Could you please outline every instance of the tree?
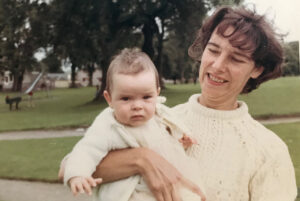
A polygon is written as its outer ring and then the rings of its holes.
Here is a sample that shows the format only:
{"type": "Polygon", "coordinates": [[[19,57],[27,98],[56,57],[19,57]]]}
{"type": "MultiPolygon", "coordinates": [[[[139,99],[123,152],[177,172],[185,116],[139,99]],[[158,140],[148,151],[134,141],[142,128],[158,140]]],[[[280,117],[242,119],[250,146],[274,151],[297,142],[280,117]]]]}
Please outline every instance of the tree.
{"type": "Polygon", "coordinates": [[[201,25],[202,20],[210,9],[220,3],[237,3],[241,0],[165,0],[158,1],[138,0],[103,0],[99,1],[93,0],[69,0],[65,1],[53,0],[48,3],[42,3],[38,0],[20,0],[16,1],[0,0],[0,18],[1,44],[0,61],[2,66],[10,70],[16,78],[15,88],[20,88],[23,73],[27,70],[36,68],[35,63],[34,53],[41,48],[46,50],[47,55],[43,62],[48,63],[52,71],[57,63],[67,60],[71,62],[72,76],[72,86],[75,86],[75,79],[76,69],[82,68],[88,70],[90,78],[97,65],[101,68],[103,73],[102,85],[95,100],[99,98],[105,88],[106,73],[111,57],[124,47],[138,46],[150,56],[156,65],[160,76],[164,71],[162,64],[168,64],[171,73],[175,73],[181,77],[189,72],[193,66],[187,54],[187,49],[195,32],[201,25]]]}
{"type": "Polygon", "coordinates": [[[47,66],[46,67],[45,71],[46,70],[51,73],[61,73],[63,72],[61,68],[61,62],[57,57],[55,54],[50,54],[42,60],[41,63],[45,65],[43,66],[47,66]]]}
{"type": "Polygon", "coordinates": [[[244,0],[212,0],[208,1],[196,0],[184,0],[176,2],[177,7],[178,11],[175,20],[172,20],[172,23],[168,25],[168,41],[166,45],[167,50],[165,51],[168,56],[171,63],[173,63],[173,68],[174,78],[179,79],[183,82],[191,77],[195,83],[195,81],[198,75],[199,64],[196,63],[189,58],[187,50],[192,43],[196,34],[197,30],[202,26],[202,23],[208,12],[212,10],[219,5],[226,5],[241,4],[244,0]]]}
{"type": "MultiPolygon", "coordinates": [[[[143,34],[143,41],[142,50],[147,53],[154,62],[160,75],[162,75],[163,69],[162,65],[163,61],[163,52],[164,42],[169,39],[170,34],[177,28],[182,32],[183,28],[179,26],[183,23],[187,27],[186,31],[192,29],[186,24],[188,19],[192,19],[191,16],[197,14],[197,18],[193,20],[200,22],[202,17],[206,15],[206,2],[199,0],[163,0],[159,1],[137,0],[133,0],[124,2],[125,1],[116,1],[120,4],[121,16],[124,19],[131,19],[127,21],[128,26],[136,27],[135,31],[143,34]],[[199,16],[202,16],[200,19],[199,16]]],[[[181,43],[186,45],[186,40],[178,35],[178,40],[183,42],[181,43]]],[[[186,38],[190,38],[191,34],[185,33],[189,36],[186,38]]]]}
{"type": "Polygon", "coordinates": [[[175,61],[176,63],[175,67],[180,80],[185,81],[183,80],[188,80],[191,74],[186,72],[192,72],[192,61],[190,60],[187,52],[188,48],[192,42],[197,30],[201,27],[203,19],[205,18],[209,8],[201,1],[192,1],[186,0],[186,4],[184,9],[181,8],[180,14],[179,18],[182,20],[178,20],[176,24],[173,24],[173,28],[174,32],[171,36],[173,37],[173,41],[178,41],[172,45],[175,45],[175,50],[177,49],[177,53],[175,61]],[[184,51],[178,51],[178,49],[182,50],[184,51]]]}
{"type": "Polygon", "coordinates": [[[283,76],[300,75],[299,58],[299,43],[298,41],[294,41],[294,42],[285,43],[284,46],[284,51],[285,59],[283,67],[283,76]]]}
{"type": "Polygon", "coordinates": [[[21,0],[17,1],[1,0],[0,3],[0,44],[2,60],[1,61],[1,66],[4,66],[5,70],[9,70],[12,74],[14,79],[13,87],[12,91],[21,91],[22,87],[23,77],[25,71],[30,71],[35,68],[39,68],[39,66],[34,56],[35,51],[39,48],[44,40],[39,31],[40,31],[41,27],[34,26],[33,22],[37,20],[38,16],[38,12],[40,4],[37,3],[37,1],[21,0]]]}
{"type": "MultiPolygon", "coordinates": [[[[100,1],[90,0],[83,1],[77,0],[59,1],[61,0],[53,0],[51,6],[54,11],[52,15],[53,23],[53,39],[52,41],[54,53],[60,58],[70,60],[72,67],[72,80],[75,81],[75,72],[76,68],[82,68],[87,69],[91,77],[96,65],[101,67],[103,75],[102,85],[94,100],[98,100],[105,88],[107,70],[111,56],[124,47],[139,46],[152,58],[157,67],[160,74],[162,74],[162,67],[164,51],[164,42],[170,39],[170,35],[175,40],[179,41],[176,48],[184,51],[177,59],[176,64],[182,68],[193,66],[185,63],[188,59],[186,51],[194,31],[200,26],[203,18],[206,14],[209,8],[214,5],[218,1],[188,0],[163,0],[159,1],[137,0],[104,0],[100,1]]],[[[180,70],[180,74],[183,74],[183,70],[180,70]]]]}
{"type": "Polygon", "coordinates": [[[87,18],[89,18],[90,11],[91,1],[81,1],[75,0],[63,1],[55,0],[51,2],[51,22],[53,26],[53,30],[52,35],[50,42],[53,48],[53,53],[56,57],[62,61],[65,60],[69,60],[71,64],[71,87],[75,87],[76,68],[81,68],[87,61],[90,57],[89,53],[93,54],[91,50],[94,48],[92,41],[93,39],[90,33],[90,30],[85,28],[90,25],[93,21],[88,21],[86,25],[87,18]]]}
{"type": "MultiPolygon", "coordinates": [[[[119,1],[104,0],[102,1],[88,0],[84,1],[76,0],[62,1],[58,0],[54,0],[51,5],[53,9],[53,18],[54,34],[52,42],[54,53],[58,55],[61,59],[69,59],[72,66],[72,82],[74,86],[76,68],[86,68],[91,76],[95,68],[95,65],[100,66],[104,75],[106,75],[107,68],[110,60],[110,57],[123,47],[123,44],[128,44],[124,38],[129,38],[130,33],[132,33],[131,29],[130,18],[124,18],[120,15],[122,14],[119,1]]],[[[103,83],[105,83],[105,76],[103,78],[103,83]]],[[[101,89],[103,91],[104,84],[101,89]]]]}
{"type": "MultiPolygon", "coordinates": [[[[143,35],[144,42],[142,48],[142,50],[148,54],[153,60],[157,68],[160,76],[162,75],[163,69],[162,63],[166,63],[162,59],[167,57],[163,57],[164,43],[168,40],[176,41],[176,51],[183,50],[182,53],[176,53],[175,62],[174,62],[178,67],[176,71],[178,73],[183,77],[186,68],[190,68],[190,72],[192,67],[187,54],[188,47],[191,43],[191,39],[195,32],[201,25],[202,21],[210,9],[221,3],[224,4],[238,4],[242,2],[241,0],[213,0],[209,1],[197,0],[164,0],[158,1],[136,0],[126,4],[128,12],[130,12],[133,19],[133,24],[137,27],[139,27],[143,35]]],[[[174,56],[174,51],[167,51],[173,53],[170,57],[174,56]]]]}

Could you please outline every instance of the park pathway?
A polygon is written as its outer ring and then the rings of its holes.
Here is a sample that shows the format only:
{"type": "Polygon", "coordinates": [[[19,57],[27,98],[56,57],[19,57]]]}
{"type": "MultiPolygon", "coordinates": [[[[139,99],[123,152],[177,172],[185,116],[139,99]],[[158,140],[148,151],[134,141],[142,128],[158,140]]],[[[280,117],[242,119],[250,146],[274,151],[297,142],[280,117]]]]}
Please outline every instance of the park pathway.
{"type": "MultiPolygon", "coordinates": [[[[6,132],[0,133],[0,140],[8,140],[27,139],[36,139],[49,138],[66,137],[79,136],[83,136],[86,130],[85,128],[75,128],[77,129],[56,130],[41,130],[21,131],[16,131],[6,132]]],[[[268,119],[263,120],[259,120],[262,124],[266,125],[282,123],[287,123],[300,122],[300,117],[284,117],[280,118],[268,119]]]]}
{"type": "MultiPolygon", "coordinates": [[[[29,181],[24,181],[12,180],[0,179],[0,201],[88,201],[92,200],[90,196],[84,195],[80,195],[76,197],[73,196],[67,187],[62,184],[56,183],[35,182],[29,181]]],[[[0,133],[0,140],[34,139],[60,137],[83,136],[85,129],[81,128],[76,129],[62,130],[48,130],[22,131],[14,132],[0,133]]],[[[264,120],[259,121],[265,125],[270,124],[300,122],[300,117],[294,117],[290,118],[283,118],[264,120]]]]}
{"type": "Polygon", "coordinates": [[[34,139],[51,138],[66,137],[79,136],[83,136],[85,132],[85,129],[83,128],[78,128],[76,129],[56,130],[41,130],[21,131],[15,131],[0,133],[0,140],[9,140],[28,139],[34,139]]]}
{"type": "Polygon", "coordinates": [[[41,182],[18,181],[14,180],[8,180],[0,179],[0,200],[3,201],[92,201],[91,197],[84,194],[74,197],[68,188],[62,184],[47,183],[41,182]]]}

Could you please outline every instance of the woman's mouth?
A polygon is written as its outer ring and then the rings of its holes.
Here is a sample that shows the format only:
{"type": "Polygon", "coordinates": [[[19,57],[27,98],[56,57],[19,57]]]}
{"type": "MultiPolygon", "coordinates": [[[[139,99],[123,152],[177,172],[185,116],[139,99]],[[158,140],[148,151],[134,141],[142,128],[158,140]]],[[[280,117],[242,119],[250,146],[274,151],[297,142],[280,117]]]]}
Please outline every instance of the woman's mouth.
{"type": "Polygon", "coordinates": [[[212,75],[209,73],[208,74],[209,79],[217,83],[223,83],[227,82],[227,81],[220,78],[212,75]]]}

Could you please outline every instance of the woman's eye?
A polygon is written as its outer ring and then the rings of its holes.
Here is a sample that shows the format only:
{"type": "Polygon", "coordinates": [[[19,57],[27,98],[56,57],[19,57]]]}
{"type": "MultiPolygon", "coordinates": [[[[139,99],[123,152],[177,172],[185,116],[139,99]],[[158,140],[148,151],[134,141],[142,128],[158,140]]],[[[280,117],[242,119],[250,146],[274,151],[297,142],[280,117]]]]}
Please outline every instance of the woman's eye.
{"type": "Polygon", "coordinates": [[[147,99],[151,98],[151,96],[144,96],[143,99],[147,99]]]}
{"type": "Polygon", "coordinates": [[[210,48],[208,48],[209,51],[214,54],[218,54],[219,52],[220,51],[210,48]]]}
{"type": "Polygon", "coordinates": [[[244,63],[244,61],[238,58],[234,57],[232,57],[232,60],[235,62],[240,63],[244,63]]]}

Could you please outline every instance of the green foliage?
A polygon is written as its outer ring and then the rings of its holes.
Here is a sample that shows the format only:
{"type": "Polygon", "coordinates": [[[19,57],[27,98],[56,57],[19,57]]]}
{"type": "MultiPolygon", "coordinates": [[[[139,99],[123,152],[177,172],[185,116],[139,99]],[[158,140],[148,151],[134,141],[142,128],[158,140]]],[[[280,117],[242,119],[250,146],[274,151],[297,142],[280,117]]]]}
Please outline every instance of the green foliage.
{"type": "MultiPolygon", "coordinates": [[[[69,137],[67,138],[37,139],[25,140],[17,140],[7,141],[9,140],[0,141],[0,153],[6,153],[1,156],[0,161],[2,165],[0,171],[0,177],[5,178],[30,179],[38,180],[57,181],[57,174],[60,162],[64,155],[68,153],[80,138],[81,137],[69,137]]],[[[266,126],[275,132],[288,145],[295,169],[297,182],[298,186],[300,186],[300,162],[299,158],[300,148],[300,139],[298,133],[300,133],[300,123],[293,123],[289,124],[283,124],[266,126]]]]}
{"type": "Polygon", "coordinates": [[[201,26],[204,18],[209,9],[206,3],[202,1],[193,1],[188,0],[184,1],[178,1],[177,4],[178,10],[178,14],[174,13],[178,18],[177,20],[173,20],[168,24],[167,29],[168,38],[164,45],[164,58],[162,68],[163,76],[168,79],[181,79],[179,80],[188,79],[194,76],[190,73],[194,72],[193,70],[193,61],[189,57],[187,53],[188,48],[191,44],[197,31],[201,26]]]}
{"type": "Polygon", "coordinates": [[[37,24],[37,20],[43,20],[39,18],[39,7],[43,5],[38,4],[34,1],[16,1],[2,0],[0,3],[0,54],[1,58],[0,63],[1,67],[5,70],[11,71],[14,78],[13,91],[20,91],[22,87],[23,76],[25,71],[30,71],[39,67],[36,60],[34,56],[35,51],[43,44],[44,39],[40,31],[42,31],[42,27],[37,24]]]}
{"type": "Polygon", "coordinates": [[[300,123],[298,122],[299,123],[281,124],[272,125],[266,126],[273,131],[287,144],[295,169],[297,184],[297,186],[300,186],[300,160],[299,156],[300,152],[300,134],[299,136],[300,130],[300,123]]]}
{"type": "MultiPolygon", "coordinates": [[[[0,113],[1,111],[0,120],[0,131],[11,130],[24,130],[31,129],[54,128],[69,127],[86,126],[90,125],[94,118],[103,108],[107,106],[104,101],[93,104],[88,102],[93,98],[96,88],[81,88],[79,89],[59,89],[49,92],[49,96],[48,98],[46,92],[38,92],[34,93],[33,100],[35,107],[33,108],[28,107],[28,97],[24,95],[22,101],[20,104],[20,110],[18,111],[14,110],[10,112],[8,105],[6,105],[4,101],[6,94],[0,94],[0,113]]],[[[19,94],[8,94],[13,97],[19,94]]]]}
{"type": "Polygon", "coordinates": [[[46,70],[50,73],[61,73],[63,72],[61,68],[61,62],[57,57],[55,54],[50,54],[40,62],[45,66],[46,66],[46,70]]]}
{"type": "Polygon", "coordinates": [[[286,76],[296,75],[300,75],[300,71],[299,56],[299,42],[297,41],[293,42],[291,42],[284,44],[284,48],[285,60],[283,68],[283,75],[286,76]]]}
{"type": "Polygon", "coordinates": [[[280,115],[300,115],[300,95],[299,91],[300,81],[299,77],[285,77],[269,81],[263,84],[256,90],[248,94],[240,96],[240,99],[246,101],[249,107],[250,113],[255,116],[264,116],[264,117],[280,115]]]}
{"type": "Polygon", "coordinates": [[[69,0],[65,1],[57,0],[42,2],[38,0],[15,1],[1,0],[0,5],[0,49],[1,67],[11,71],[14,76],[14,90],[21,90],[24,71],[39,70],[47,64],[50,72],[56,71],[58,61],[69,61],[71,65],[73,86],[75,86],[75,79],[76,69],[83,68],[89,71],[90,76],[97,66],[101,67],[104,75],[101,91],[105,89],[106,71],[111,57],[119,50],[125,47],[139,46],[154,60],[160,74],[163,70],[162,66],[168,59],[170,65],[174,65],[178,76],[187,78],[191,77],[192,67],[187,55],[187,48],[195,32],[199,27],[208,10],[217,5],[226,4],[240,3],[240,0],[207,0],[165,0],[159,1],[137,0],[118,0],[114,1],[108,0],[97,1],[91,0],[69,0]],[[37,64],[33,54],[40,50],[45,50],[47,58],[41,65],[37,64]],[[167,39],[174,42],[166,47],[174,46],[177,56],[174,58],[174,51],[164,51],[164,44],[167,39]]]}
{"type": "MultiPolygon", "coordinates": [[[[4,101],[6,94],[0,93],[0,131],[37,129],[86,126],[90,125],[95,117],[103,108],[108,106],[104,101],[95,103],[89,103],[97,90],[94,88],[79,88],[75,89],[58,89],[49,92],[49,99],[44,91],[34,93],[34,100],[35,108],[28,108],[27,96],[23,96],[23,100],[20,105],[20,110],[9,111],[9,106],[4,101]]],[[[286,77],[267,82],[258,89],[247,95],[240,96],[240,99],[247,102],[251,114],[257,117],[261,116],[292,115],[300,115],[300,95],[299,91],[300,81],[299,77],[286,77]]],[[[199,84],[177,84],[179,85],[168,84],[166,89],[162,91],[162,95],[167,97],[166,105],[171,106],[186,102],[191,94],[200,93],[200,89],[199,84]]],[[[19,94],[8,94],[13,97],[19,94]]]]}
{"type": "Polygon", "coordinates": [[[72,137],[70,138],[37,139],[20,140],[12,141],[0,141],[0,153],[6,153],[1,155],[0,160],[1,165],[0,176],[2,178],[27,179],[41,180],[48,181],[57,181],[57,175],[60,162],[66,153],[70,152],[75,143],[81,138],[79,137],[72,137]]]}

